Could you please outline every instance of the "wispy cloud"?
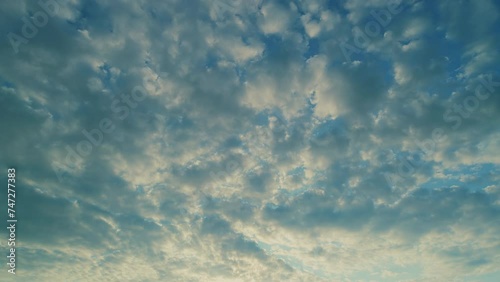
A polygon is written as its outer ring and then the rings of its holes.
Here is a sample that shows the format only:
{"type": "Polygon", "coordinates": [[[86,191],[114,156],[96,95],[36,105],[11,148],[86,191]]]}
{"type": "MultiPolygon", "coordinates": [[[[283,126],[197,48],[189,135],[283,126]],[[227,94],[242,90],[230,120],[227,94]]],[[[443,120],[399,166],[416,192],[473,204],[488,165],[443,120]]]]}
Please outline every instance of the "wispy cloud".
{"type": "MultiPolygon", "coordinates": [[[[0,74],[0,157],[3,169],[16,167],[18,239],[16,278],[21,281],[253,281],[497,281],[499,277],[500,170],[498,121],[500,111],[499,34],[500,6],[495,0],[457,3],[453,1],[268,1],[40,1],[5,1],[1,5],[0,29],[3,33],[0,74]]],[[[6,269],[0,280],[12,279],[6,269]]]]}

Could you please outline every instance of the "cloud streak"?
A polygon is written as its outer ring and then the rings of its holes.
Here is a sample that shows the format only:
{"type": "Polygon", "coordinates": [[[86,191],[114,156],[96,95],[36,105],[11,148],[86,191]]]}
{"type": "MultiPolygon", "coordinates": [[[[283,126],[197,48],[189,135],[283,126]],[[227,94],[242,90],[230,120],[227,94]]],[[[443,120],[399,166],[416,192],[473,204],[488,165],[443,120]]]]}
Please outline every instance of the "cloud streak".
{"type": "MultiPolygon", "coordinates": [[[[17,275],[18,281],[268,281],[496,281],[499,277],[500,166],[498,122],[500,110],[498,55],[500,7],[496,1],[456,2],[402,1],[239,1],[232,3],[221,1],[41,1],[3,2],[0,28],[5,39],[0,46],[0,114],[2,171],[15,166],[18,184],[17,275]]],[[[0,274],[3,280],[12,278],[6,270],[0,274]]]]}

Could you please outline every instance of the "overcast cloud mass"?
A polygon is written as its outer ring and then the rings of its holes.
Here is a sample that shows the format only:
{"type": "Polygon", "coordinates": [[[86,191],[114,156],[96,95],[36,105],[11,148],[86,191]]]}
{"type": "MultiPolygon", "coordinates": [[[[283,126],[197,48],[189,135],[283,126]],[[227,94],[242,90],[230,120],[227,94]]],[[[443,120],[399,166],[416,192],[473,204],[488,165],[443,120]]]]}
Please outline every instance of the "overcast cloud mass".
{"type": "Polygon", "coordinates": [[[8,230],[2,227],[0,242],[4,255],[0,281],[462,281],[500,281],[500,2],[496,0],[291,0],[173,0],[163,1],[129,0],[1,1],[0,88],[0,146],[2,217],[6,221],[7,168],[16,168],[17,256],[16,276],[7,272],[8,230]]]}

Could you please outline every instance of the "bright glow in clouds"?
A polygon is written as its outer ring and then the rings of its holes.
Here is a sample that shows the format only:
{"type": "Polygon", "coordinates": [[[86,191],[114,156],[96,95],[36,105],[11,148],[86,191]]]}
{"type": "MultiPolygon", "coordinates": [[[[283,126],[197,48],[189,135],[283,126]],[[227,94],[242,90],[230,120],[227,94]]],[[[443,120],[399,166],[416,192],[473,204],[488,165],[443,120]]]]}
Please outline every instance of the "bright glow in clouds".
{"type": "MultiPolygon", "coordinates": [[[[16,277],[2,269],[0,281],[19,281],[500,281],[500,68],[500,1],[357,0],[233,1],[228,0],[164,1],[25,0],[0,3],[2,35],[0,77],[0,158],[4,175],[15,166],[17,186],[16,277]]],[[[7,251],[8,230],[3,228],[0,244],[7,251]]],[[[6,184],[1,194],[7,198],[6,184]]]]}

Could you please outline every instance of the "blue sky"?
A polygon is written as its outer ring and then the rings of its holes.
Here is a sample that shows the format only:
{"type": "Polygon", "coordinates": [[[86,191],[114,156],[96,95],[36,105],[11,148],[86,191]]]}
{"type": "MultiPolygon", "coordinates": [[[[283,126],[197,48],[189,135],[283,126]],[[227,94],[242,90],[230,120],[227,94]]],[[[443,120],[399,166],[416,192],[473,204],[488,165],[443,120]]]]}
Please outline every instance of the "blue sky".
{"type": "MultiPolygon", "coordinates": [[[[0,30],[4,39],[0,45],[0,162],[3,171],[15,166],[17,175],[18,263],[15,280],[6,270],[0,273],[1,281],[500,281],[500,68],[500,2],[493,0],[472,1],[366,0],[296,0],[290,1],[256,0],[131,1],[44,0],[1,2],[0,30]]],[[[7,241],[1,238],[0,245],[7,251],[7,241]]]]}

